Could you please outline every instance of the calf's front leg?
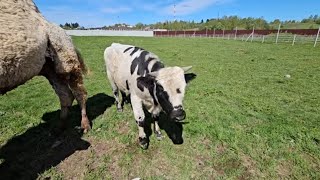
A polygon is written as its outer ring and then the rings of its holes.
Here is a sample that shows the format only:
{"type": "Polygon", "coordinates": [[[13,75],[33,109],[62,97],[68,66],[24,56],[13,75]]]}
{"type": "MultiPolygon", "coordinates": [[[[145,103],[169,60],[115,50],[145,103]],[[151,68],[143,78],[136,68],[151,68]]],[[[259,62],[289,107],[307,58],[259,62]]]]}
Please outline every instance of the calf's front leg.
{"type": "Polygon", "coordinates": [[[154,123],[154,132],[156,136],[156,137],[158,140],[162,140],[163,137],[161,131],[160,130],[160,126],[159,128],[158,122],[160,118],[159,119],[159,115],[153,115],[154,123]]]}
{"type": "Polygon", "coordinates": [[[145,115],[143,110],[142,103],[141,99],[135,95],[131,95],[131,101],[134,114],[134,117],[138,126],[139,132],[139,145],[140,145],[142,149],[147,149],[149,144],[149,139],[148,139],[144,130],[145,124],[145,115]]]}

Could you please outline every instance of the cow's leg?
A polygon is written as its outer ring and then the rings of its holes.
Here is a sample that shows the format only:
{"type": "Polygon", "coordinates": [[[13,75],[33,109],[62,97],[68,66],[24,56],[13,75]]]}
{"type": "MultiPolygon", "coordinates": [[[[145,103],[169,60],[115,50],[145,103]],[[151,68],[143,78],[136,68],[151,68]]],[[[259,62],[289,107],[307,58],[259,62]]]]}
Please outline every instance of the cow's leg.
{"type": "Polygon", "coordinates": [[[120,112],[122,112],[123,111],[122,106],[122,101],[120,104],[119,95],[119,91],[117,87],[113,88],[111,89],[113,89],[113,93],[115,98],[115,102],[117,107],[117,111],[120,112]]]}
{"type": "Polygon", "coordinates": [[[81,127],[84,131],[84,133],[88,132],[91,128],[90,122],[87,116],[86,111],[86,105],[87,93],[85,88],[83,82],[82,74],[79,72],[77,72],[70,75],[69,84],[69,86],[80,107],[81,109],[81,117],[82,115],[81,123],[81,127]]]}
{"type": "Polygon", "coordinates": [[[111,85],[113,93],[115,99],[116,107],[117,105],[117,110],[118,112],[122,112],[122,106],[119,99],[119,90],[118,86],[114,83],[113,79],[110,74],[111,73],[107,72],[107,75],[111,85]]]}
{"type": "Polygon", "coordinates": [[[135,95],[131,95],[131,102],[134,114],[135,119],[138,126],[139,132],[139,144],[143,149],[147,149],[149,144],[149,139],[148,139],[144,130],[145,122],[145,115],[143,110],[142,103],[141,99],[135,95]]]}
{"type": "Polygon", "coordinates": [[[59,98],[61,107],[60,118],[59,125],[61,129],[65,129],[66,127],[66,120],[68,116],[68,112],[73,102],[74,98],[74,97],[70,89],[69,88],[65,78],[57,75],[54,71],[52,67],[50,67],[50,63],[46,63],[40,74],[46,77],[52,86],[59,98]]]}
{"type": "Polygon", "coordinates": [[[163,137],[161,133],[160,128],[158,124],[159,119],[159,115],[153,115],[154,123],[154,132],[156,136],[156,137],[158,140],[162,140],[163,137]]]}
{"type": "Polygon", "coordinates": [[[124,107],[124,103],[128,103],[128,102],[126,94],[122,91],[120,91],[121,93],[122,98],[121,103],[121,107],[123,108],[124,107]]]}

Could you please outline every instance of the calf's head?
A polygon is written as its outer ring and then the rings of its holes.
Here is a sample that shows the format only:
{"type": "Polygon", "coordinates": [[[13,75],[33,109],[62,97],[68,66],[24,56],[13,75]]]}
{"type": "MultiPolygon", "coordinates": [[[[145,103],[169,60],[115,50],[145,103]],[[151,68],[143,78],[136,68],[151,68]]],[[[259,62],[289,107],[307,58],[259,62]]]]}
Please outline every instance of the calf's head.
{"type": "Polygon", "coordinates": [[[153,88],[148,88],[150,93],[154,99],[155,103],[159,103],[162,108],[169,118],[175,121],[180,121],[185,120],[186,114],[183,108],[183,102],[185,91],[186,85],[185,72],[191,69],[191,65],[190,67],[180,68],[182,67],[170,67],[162,68],[158,71],[149,73],[146,77],[143,77],[144,81],[149,81],[149,87],[151,86],[153,88]]]}

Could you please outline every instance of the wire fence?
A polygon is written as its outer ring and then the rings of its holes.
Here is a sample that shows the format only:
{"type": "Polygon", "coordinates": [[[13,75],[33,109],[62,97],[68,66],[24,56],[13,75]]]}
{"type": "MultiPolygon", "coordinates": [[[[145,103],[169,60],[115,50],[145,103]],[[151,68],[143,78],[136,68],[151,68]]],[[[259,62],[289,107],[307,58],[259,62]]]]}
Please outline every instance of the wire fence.
{"type": "Polygon", "coordinates": [[[237,28],[234,30],[213,30],[191,31],[154,31],[154,37],[198,37],[213,38],[217,38],[231,40],[239,40],[249,42],[274,43],[276,44],[280,43],[284,43],[293,45],[298,44],[312,44],[314,47],[319,46],[320,40],[319,34],[320,32],[320,27],[317,29],[282,29],[280,24],[278,30],[255,30],[254,28],[251,30],[238,30],[237,28]]]}

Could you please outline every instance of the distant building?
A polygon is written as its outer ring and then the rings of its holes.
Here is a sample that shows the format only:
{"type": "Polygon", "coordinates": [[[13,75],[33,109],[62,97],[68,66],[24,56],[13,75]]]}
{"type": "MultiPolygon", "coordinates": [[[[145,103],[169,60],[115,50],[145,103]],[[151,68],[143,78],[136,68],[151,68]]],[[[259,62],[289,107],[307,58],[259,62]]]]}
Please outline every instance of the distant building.
{"type": "Polygon", "coordinates": [[[154,29],[154,31],[169,31],[166,29],[154,29]]]}

